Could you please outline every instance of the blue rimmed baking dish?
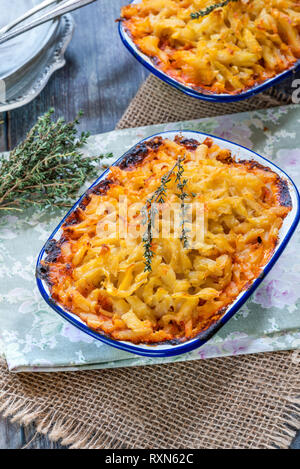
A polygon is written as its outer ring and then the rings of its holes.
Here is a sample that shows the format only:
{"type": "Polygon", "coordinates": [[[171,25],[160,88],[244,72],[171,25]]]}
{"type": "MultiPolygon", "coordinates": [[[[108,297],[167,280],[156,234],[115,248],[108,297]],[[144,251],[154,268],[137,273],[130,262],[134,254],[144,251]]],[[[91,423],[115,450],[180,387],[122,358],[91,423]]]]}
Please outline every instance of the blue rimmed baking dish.
{"type": "MultiPolygon", "coordinates": [[[[124,27],[124,26],[121,20],[119,23],[119,33],[122,41],[125,46],[136,59],[154,75],[158,78],[187,95],[198,99],[215,102],[231,102],[243,100],[261,92],[287,78],[300,69],[300,59],[293,66],[281,73],[240,93],[234,94],[225,93],[223,94],[212,93],[208,91],[198,91],[191,87],[185,85],[160,70],[147,55],[140,51],[124,27]]],[[[142,0],[134,0],[129,3],[140,3],[142,0]]]]}
{"type": "MultiPolygon", "coordinates": [[[[270,168],[274,172],[285,182],[291,199],[292,209],[284,220],[280,230],[278,242],[272,257],[264,267],[259,277],[254,280],[247,290],[241,292],[234,302],[227,308],[222,317],[217,320],[210,328],[201,332],[198,336],[183,343],[177,344],[169,343],[148,345],[144,344],[136,345],[126,341],[117,341],[103,333],[99,333],[89,328],[79,317],[65,309],[52,298],[48,285],[41,274],[42,262],[47,254],[45,248],[51,239],[59,240],[62,233],[61,226],[69,215],[74,212],[85,197],[86,193],[79,199],[55,229],[42,249],[38,257],[36,269],[37,284],[40,292],[47,303],[52,308],[65,319],[78,328],[94,338],[114,347],[143,356],[161,357],[172,356],[188,352],[201,346],[209,340],[240,308],[257,288],[278,259],[289,241],[300,219],[300,200],[298,191],[295,185],[288,175],[273,163],[252,151],[235,143],[200,132],[185,130],[162,132],[139,142],[114,163],[115,166],[133,152],[135,148],[146,140],[159,136],[170,139],[174,139],[176,135],[180,134],[186,139],[196,139],[200,142],[211,136],[215,143],[222,148],[231,150],[233,155],[239,160],[255,161],[270,168]]],[[[94,187],[108,175],[109,168],[91,186],[88,191],[94,187]]]]}

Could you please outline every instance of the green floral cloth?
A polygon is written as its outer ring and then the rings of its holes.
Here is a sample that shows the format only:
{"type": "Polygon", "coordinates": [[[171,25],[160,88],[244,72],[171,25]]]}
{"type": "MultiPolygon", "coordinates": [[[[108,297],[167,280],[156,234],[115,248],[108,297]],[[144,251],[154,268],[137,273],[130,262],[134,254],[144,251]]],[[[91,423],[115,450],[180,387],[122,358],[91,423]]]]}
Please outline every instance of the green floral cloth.
{"type": "MultiPolygon", "coordinates": [[[[146,358],[120,351],[93,339],[64,320],[47,305],[39,294],[35,280],[35,264],[39,251],[62,216],[52,217],[43,212],[27,212],[21,215],[2,215],[0,219],[0,352],[5,356],[10,371],[50,371],[131,366],[207,358],[211,357],[300,348],[300,243],[299,228],[280,259],[260,287],[237,314],[206,345],[195,351],[173,358],[146,358]]],[[[296,184],[300,185],[300,106],[295,105],[179,123],[158,125],[141,128],[116,131],[91,137],[85,150],[86,155],[113,152],[116,159],[139,140],[165,130],[198,130],[239,143],[274,161],[290,175],[296,184]]]]}

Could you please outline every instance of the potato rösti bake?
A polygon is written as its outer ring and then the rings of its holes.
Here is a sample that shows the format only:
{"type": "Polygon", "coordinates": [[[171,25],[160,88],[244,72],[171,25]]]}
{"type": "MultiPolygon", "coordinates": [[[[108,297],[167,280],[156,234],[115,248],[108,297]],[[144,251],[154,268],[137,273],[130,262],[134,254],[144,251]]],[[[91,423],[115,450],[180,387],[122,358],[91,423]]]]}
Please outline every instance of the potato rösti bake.
{"type": "Polygon", "coordinates": [[[68,217],[62,226],[61,239],[48,241],[46,248],[47,255],[37,275],[48,283],[53,300],[82,319],[92,329],[106,334],[113,339],[148,344],[169,341],[176,343],[193,338],[213,324],[223,315],[226,309],[259,275],[273,253],[283,221],[292,207],[287,183],[268,168],[254,161],[237,161],[228,149],[220,148],[209,136],[201,143],[178,134],[174,140],[155,137],[138,145],[126,155],[118,165],[111,167],[107,177],[87,192],[80,204],[68,217]],[[158,191],[161,181],[165,182],[163,210],[172,210],[178,200],[180,189],[184,203],[203,207],[204,231],[199,243],[186,246],[180,236],[161,236],[160,229],[151,240],[151,269],[145,269],[146,226],[141,215],[142,210],[133,209],[136,203],[146,206],[158,191]],[[120,224],[129,227],[135,224],[136,231],[121,237],[120,224]],[[120,199],[127,199],[127,211],[121,213],[120,199]],[[182,166],[180,186],[176,166],[179,160],[182,166]],[[114,208],[114,220],[111,224],[113,214],[107,204],[114,208]]]}
{"type": "Polygon", "coordinates": [[[203,16],[192,18],[196,11],[201,12],[217,2],[206,0],[143,0],[139,3],[123,7],[121,15],[124,27],[138,48],[152,60],[157,68],[179,82],[198,91],[220,94],[238,94],[290,68],[300,57],[300,0],[233,0],[221,8],[217,8],[203,16]]]}

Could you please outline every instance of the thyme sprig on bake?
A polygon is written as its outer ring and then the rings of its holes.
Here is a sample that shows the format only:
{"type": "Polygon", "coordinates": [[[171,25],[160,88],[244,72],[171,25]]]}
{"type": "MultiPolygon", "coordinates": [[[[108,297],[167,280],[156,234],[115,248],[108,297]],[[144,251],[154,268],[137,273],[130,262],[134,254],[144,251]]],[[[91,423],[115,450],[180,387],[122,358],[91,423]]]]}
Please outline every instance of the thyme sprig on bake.
{"type": "MultiPolygon", "coordinates": [[[[97,165],[104,156],[85,158],[79,150],[86,143],[89,133],[84,131],[77,139],[77,127],[81,114],[80,112],[74,121],[67,123],[61,118],[56,121],[52,120],[53,108],[40,117],[23,142],[16,147],[8,156],[0,155],[0,213],[10,210],[15,211],[21,211],[25,208],[32,207],[40,208],[69,206],[71,201],[85,181],[98,175],[98,169],[97,165]]],[[[113,155],[104,155],[108,157],[113,155]]]]}
{"type": "Polygon", "coordinates": [[[155,223],[155,218],[158,212],[154,204],[157,203],[162,204],[165,202],[166,196],[167,186],[171,180],[175,170],[177,167],[177,170],[175,182],[177,182],[177,188],[180,192],[177,195],[181,202],[182,221],[181,222],[182,230],[181,239],[185,248],[189,247],[188,246],[187,231],[185,227],[185,200],[188,196],[185,190],[188,180],[181,178],[184,172],[184,168],[182,164],[185,159],[185,156],[181,157],[179,156],[175,164],[168,173],[165,174],[161,179],[161,184],[146,202],[141,212],[143,218],[142,223],[143,225],[147,225],[144,235],[142,239],[144,246],[145,272],[152,272],[152,260],[155,254],[152,244],[153,240],[153,227],[155,223]]]}
{"type": "Polygon", "coordinates": [[[172,175],[178,163],[176,163],[169,172],[164,175],[161,179],[161,184],[147,201],[141,212],[143,217],[142,224],[147,226],[142,240],[144,245],[145,272],[150,272],[152,269],[152,260],[155,254],[152,247],[153,235],[153,228],[155,221],[155,217],[157,213],[157,209],[152,205],[155,203],[164,204],[166,197],[167,186],[171,179],[172,175]]]}
{"type": "Polygon", "coordinates": [[[221,8],[226,6],[231,2],[236,2],[239,0],[224,0],[224,1],[217,3],[213,4],[202,10],[200,10],[196,12],[191,13],[191,15],[190,15],[192,19],[197,19],[208,15],[213,11],[218,8],[221,8]]]}
{"type": "Polygon", "coordinates": [[[184,248],[187,249],[189,244],[187,236],[188,230],[185,225],[186,221],[185,219],[186,213],[186,208],[185,199],[189,197],[185,190],[188,180],[182,178],[184,172],[184,168],[182,164],[185,160],[185,156],[181,158],[179,155],[177,162],[177,167],[178,169],[176,177],[177,187],[180,193],[176,195],[180,199],[181,205],[181,236],[180,238],[183,244],[184,248]]]}

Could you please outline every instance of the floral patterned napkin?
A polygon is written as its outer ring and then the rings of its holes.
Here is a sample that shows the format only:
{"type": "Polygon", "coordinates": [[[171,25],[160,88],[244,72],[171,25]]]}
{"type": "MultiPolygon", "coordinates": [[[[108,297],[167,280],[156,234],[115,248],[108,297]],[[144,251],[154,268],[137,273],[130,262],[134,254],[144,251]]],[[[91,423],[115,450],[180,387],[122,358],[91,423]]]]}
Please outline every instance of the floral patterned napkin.
{"type": "MultiPolygon", "coordinates": [[[[237,314],[202,348],[174,358],[146,358],[123,352],[94,340],[65,321],[47,306],[37,290],[34,276],[36,259],[42,246],[60,219],[62,214],[51,218],[44,212],[27,213],[0,217],[0,352],[5,356],[10,371],[51,371],[132,366],[250,353],[300,348],[300,244],[299,227],[282,256],[260,287],[237,314]]],[[[243,145],[272,160],[286,171],[300,187],[300,106],[290,106],[203,119],[194,121],[156,125],[142,128],[121,130],[91,137],[85,150],[86,154],[113,152],[117,158],[138,141],[157,132],[167,130],[197,130],[216,135],[243,145]]]]}

